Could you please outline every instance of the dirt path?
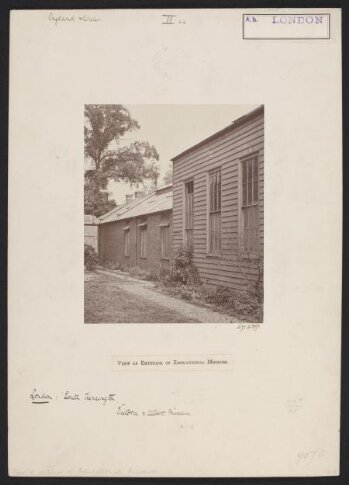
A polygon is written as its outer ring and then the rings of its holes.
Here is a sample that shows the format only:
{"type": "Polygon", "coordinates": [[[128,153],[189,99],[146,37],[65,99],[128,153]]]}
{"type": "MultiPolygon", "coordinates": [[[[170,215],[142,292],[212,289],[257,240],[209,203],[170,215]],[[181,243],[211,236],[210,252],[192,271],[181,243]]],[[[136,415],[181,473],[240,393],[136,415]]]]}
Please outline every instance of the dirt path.
{"type": "Polygon", "coordinates": [[[125,284],[120,284],[112,275],[96,274],[90,274],[85,277],[85,302],[84,309],[85,315],[84,322],[86,323],[193,323],[198,321],[194,319],[188,319],[179,312],[162,306],[143,297],[137,295],[125,290],[125,284]]]}
{"type": "MultiPolygon", "coordinates": [[[[155,307],[155,312],[161,310],[162,314],[167,317],[167,323],[169,323],[169,319],[173,323],[195,322],[200,323],[239,323],[239,321],[230,316],[209,310],[164,294],[158,293],[153,289],[154,285],[152,282],[139,280],[119,273],[103,270],[97,270],[98,275],[110,281],[114,281],[113,287],[135,298],[134,303],[129,310],[132,311],[136,305],[136,301],[145,303],[148,308],[148,312],[152,313],[152,307],[155,307]],[[167,315],[166,312],[175,312],[167,315]]],[[[144,322],[149,322],[149,316],[145,311],[142,316],[144,322]]],[[[157,315],[154,323],[166,320],[161,320],[157,315]]],[[[98,285],[102,284],[103,280],[99,279],[98,285]]],[[[93,284],[93,279],[88,283],[93,284]]],[[[154,314],[151,318],[155,319],[154,314]]]]}

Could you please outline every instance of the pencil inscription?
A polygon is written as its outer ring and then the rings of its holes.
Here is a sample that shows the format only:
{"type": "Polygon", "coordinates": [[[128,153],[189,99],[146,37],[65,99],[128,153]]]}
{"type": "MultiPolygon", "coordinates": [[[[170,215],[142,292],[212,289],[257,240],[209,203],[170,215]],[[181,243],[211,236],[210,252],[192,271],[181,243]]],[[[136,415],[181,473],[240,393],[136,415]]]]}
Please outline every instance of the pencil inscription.
{"type": "Polygon", "coordinates": [[[30,402],[34,404],[48,404],[60,400],[66,403],[75,403],[74,406],[83,403],[89,403],[103,406],[114,406],[116,415],[118,416],[139,417],[137,416],[146,417],[177,416],[191,416],[191,413],[187,410],[180,409],[175,406],[161,407],[154,407],[150,409],[142,408],[138,408],[127,404],[120,399],[116,393],[94,393],[90,391],[84,392],[73,392],[69,390],[59,393],[53,397],[53,395],[46,392],[41,392],[34,388],[29,395],[30,402]]]}
{"type": "Polygon", "coordinates": [[[325,455],[325,451],[322,449],[310,449],[312,450],[307,450],[299,452],[297,455],[297,462],[296,460],[297,465],[302,464],[308,465],[308,466],[315,460],[322,459],[325,455]]]}
{"type": "Polygon", "coordinates": [[[56,27],[60,24],[77,23],[93,23],[100,22],[101,19],[98,17],[85,14],[79,15],[71,14],[73,15],[60,15],[54,14],[50,11],[48,18],[48,20],[54,24],[56,27]]]}
{"type": "Polygon", "coordinates": [[[294,414],[298,411],[303,407],[303,398],[298,398],[294,399],[288,399],[285,404],[289,414],[294,414]]]}
{"type": "Polygon", "coordinates": [[[187,21],[176,18],[179,16],[172,14],[163,14],[162,17],[162,24],[165,25],[185,24],[187,23],[185,22],[187,21]]]}

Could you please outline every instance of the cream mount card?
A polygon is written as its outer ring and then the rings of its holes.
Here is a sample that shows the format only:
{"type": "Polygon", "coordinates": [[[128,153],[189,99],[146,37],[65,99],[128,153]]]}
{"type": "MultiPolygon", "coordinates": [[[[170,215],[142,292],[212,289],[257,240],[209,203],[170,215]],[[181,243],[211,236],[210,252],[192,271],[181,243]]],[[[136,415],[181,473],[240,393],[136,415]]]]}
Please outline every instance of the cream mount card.
{"type": "Polygon", "coordinates": [[[199,477],[330,476],[339,475],[340,403],[342,167],[341,16],[340,9],[214,9],[150,10],[17,10],[11,12],[10,53],[9,184],[9,474],[13,476],[199,477]]]}

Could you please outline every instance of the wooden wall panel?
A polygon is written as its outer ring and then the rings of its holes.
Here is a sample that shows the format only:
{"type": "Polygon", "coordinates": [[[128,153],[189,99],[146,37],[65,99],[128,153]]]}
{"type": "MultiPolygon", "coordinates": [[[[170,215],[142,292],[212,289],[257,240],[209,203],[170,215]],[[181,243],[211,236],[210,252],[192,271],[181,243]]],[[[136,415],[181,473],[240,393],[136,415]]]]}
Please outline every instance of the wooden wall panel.
{"type": "Polygon", "coordinates": [[[264,116],[260,114],[235,130],[225,134],[186,154],[173,162],[173,248],[174,254],[183,243],[183,183],[190,179],[194,179],[194,261],[198,268],[202,281],[210,285],[240,288],[245,288],[249,277],[252,281],[259,271],[255,264],[248,263],[237,259],[236,245],[239,237],[239,187],[240,159],[258,152],[259,162],[259,213],[260,241],[263,248],[264,199],[264,116]],[[222,193],[221,224],[221,239],[222,247],[221,254],[216,257],[208,256],[207,251],[208,211],[207,204],[207,184],[208,172],[216,168],[221,168],[222,178],[221,189],[222,193]]]}

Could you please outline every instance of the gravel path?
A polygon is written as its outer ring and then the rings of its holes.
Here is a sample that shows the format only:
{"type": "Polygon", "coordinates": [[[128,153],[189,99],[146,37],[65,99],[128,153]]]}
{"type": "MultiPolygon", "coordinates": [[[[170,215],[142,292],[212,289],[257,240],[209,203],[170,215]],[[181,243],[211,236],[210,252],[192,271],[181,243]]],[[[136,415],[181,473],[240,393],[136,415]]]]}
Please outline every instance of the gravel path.
{"type": "Polygon", "coordinates": [[[103,270],[97,270],[97,273],[112,276],[120,285],[123,290],[143,298],[148,302],[152,302],[156,304],[180,313],[186,318],[196,320],[202,323],[240,323],[240,321],[228,315],[222,314],[178,299],[155,291],[153,282],[139,280],[118,272],[103,270]]]}

